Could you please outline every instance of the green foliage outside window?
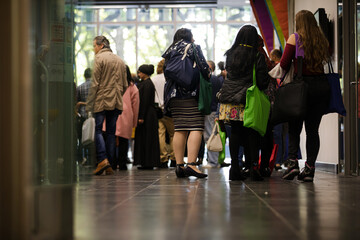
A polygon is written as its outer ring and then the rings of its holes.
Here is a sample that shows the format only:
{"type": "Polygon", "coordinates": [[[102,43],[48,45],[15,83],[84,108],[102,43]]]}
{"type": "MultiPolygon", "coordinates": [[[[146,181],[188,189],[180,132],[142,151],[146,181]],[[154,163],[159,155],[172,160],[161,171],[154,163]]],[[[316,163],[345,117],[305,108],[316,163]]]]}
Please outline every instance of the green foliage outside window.
{"type": "Polygon", "coordinates": [[[178,9],[166,8],[151,8],[147,9],[135,8],[87,8],[83,7],[75,9],[75,18],[76,26],[74,30],[75,40],[75,80],[78,85],[85,81],[83,75],[85,69],[92,66],[94,57],[93,46],[93,38],[98,35],[104,35],[109,39],[111,48],[115,54],[119,55],[129,66],[132,72],[136,72],[137,68],[142,64],[152,64],[156,67],[157,63],[161,60],[161,55],[172,42],[175,31],[181,27],[185,27],[191,29],[195,39],[195,43],[200,45],[206,59],[212,60],[216,63],[224,60],[223,56],[226,50],[229,49],[240,27],[244,24],[257,24],[253,15],[249,4],[245,4],[242,8],[234,8],[226,7],[217,9],[211,8],[182,8],[178,9]]]}

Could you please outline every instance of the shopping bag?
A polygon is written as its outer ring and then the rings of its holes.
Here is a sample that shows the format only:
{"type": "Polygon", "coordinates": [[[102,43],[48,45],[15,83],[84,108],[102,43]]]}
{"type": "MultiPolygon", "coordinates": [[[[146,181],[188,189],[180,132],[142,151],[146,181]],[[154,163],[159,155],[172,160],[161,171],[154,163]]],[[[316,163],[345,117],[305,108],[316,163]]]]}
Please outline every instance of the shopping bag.
{"type": "Polygon", "coordinates": [[[342,93],[341,95],[340,81],[339,74],[335,73],[334,74],[333,68],[331,62],[329,62],[328,65],[329,69],[329,73],[326,76],[329,83],[331,92],[329,104],[328,108],[326,110],[325,114],[330,113],[334,113],[334,112],[338,113],[343,116],[346,116],[346,110],[343,102],[342,93]]]}
{"type": "Polygon", "coordinates": [[[224,163],[225,158],[226,154],[225,150],[226,138],[226,132],[223,132],[220,126],[219,128],[219,134],[221,139],[222,145],[222,149],[219,153],[218,159],[218,163],[220,164],[224,163]]]}
{"type": "Polygon", "coordinates": [[[87,145],[92,143],[94,142],[95,134],[95,120],[91,115],[89,118],[85,120],[82,126],[82,143],[83,145],[87,145]]]}
{"type": "Polygon", "coordinates": [[[218,152],[222,151],[223,147],[220,135],[219,134],[219,126],[217,121],[214,125],[212,132],[206,144],[209,151],[218,152]]]}
{"type": "Polygon", "coordinates": [[[251,128],[257,131],[262,137],[265,134],[268,122],[270,111],[270,102],[267,95],[256,86],[256,76],[255,63],[253,69],[253,86],[247,89],[246,96],[246,103],[244,113],[244,121],[243,126],[246,127],[251,128]]]}

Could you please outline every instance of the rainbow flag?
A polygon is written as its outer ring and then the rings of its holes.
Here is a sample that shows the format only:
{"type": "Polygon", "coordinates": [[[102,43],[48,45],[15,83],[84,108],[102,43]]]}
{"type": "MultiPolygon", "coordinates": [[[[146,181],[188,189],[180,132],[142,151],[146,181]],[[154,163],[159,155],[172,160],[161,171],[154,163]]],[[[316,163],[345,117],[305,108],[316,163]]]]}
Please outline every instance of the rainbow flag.
{"type": "Polygon", "coordinates": [[[280,47],[283,52],[285,44],[289,36],[288,27],[288,7],[287,0],[251,0],[251,5],[259,27],[264,40],[264,42],[268,52],[270,52],[274,47],[274,33],[273,35],[274,29],[280,43],[280,47]]]}

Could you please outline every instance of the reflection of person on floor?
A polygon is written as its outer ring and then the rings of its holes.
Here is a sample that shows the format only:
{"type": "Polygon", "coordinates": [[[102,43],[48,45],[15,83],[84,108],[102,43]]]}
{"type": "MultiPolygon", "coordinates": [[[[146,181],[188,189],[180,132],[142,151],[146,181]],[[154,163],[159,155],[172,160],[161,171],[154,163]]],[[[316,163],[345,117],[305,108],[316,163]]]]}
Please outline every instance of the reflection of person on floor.
{"type": "Polygon", "coordinates": [[[115,139],[116,123],[118,116],[123,111],[123,104],[122,97],[128,85],[126,75],[126,68],[122,59],[116,55],[112,53],[108,39],[103,36],[98,36],[93,39],[93,44],[95,55],[93,71],[93,76],[86,106],[86,111],[94,113],[95,121],[95,140],[97,160],[97,167],[93,174],[97,175],[101,175],[105,169],[107,174],[113,174],[113,171],[111,167],[114,167],[115,148],[115,139]],[[102,134],[102,130],[104,119],[106,122],[106,142],[102,134]]]}

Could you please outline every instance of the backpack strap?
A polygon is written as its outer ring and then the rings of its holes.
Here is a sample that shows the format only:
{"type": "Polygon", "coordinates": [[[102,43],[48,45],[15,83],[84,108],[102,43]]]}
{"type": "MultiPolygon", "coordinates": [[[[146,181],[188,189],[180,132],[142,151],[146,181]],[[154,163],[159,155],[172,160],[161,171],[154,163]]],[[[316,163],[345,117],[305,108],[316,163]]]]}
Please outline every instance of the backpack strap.
{"type": "MultiPolygon", "coordinates": [[[[187,53],[189,49],[192,45],[192,43],[188,43],[185,48],[183,56],[181,59],[182,60],[184,60],[187,55],[187,53]]],[[[196,66],[196,61],[194,61],[193,68],[197,67],[196,66]]],[[[196,57],[196,54],[195,55],[196,57]]]]}

